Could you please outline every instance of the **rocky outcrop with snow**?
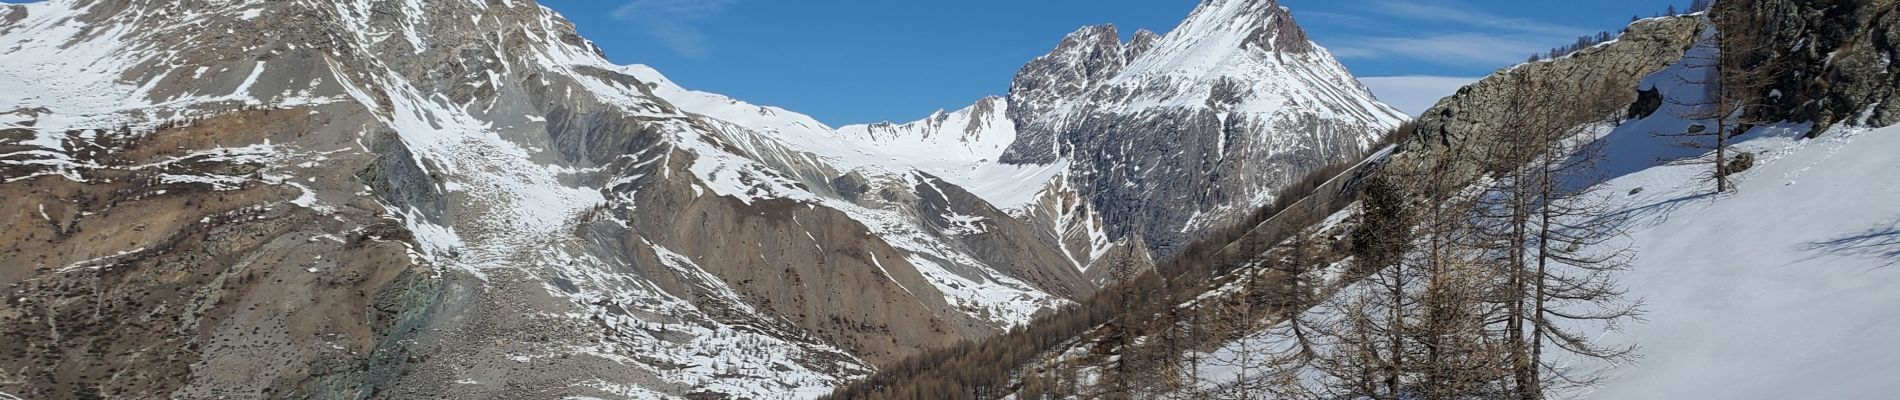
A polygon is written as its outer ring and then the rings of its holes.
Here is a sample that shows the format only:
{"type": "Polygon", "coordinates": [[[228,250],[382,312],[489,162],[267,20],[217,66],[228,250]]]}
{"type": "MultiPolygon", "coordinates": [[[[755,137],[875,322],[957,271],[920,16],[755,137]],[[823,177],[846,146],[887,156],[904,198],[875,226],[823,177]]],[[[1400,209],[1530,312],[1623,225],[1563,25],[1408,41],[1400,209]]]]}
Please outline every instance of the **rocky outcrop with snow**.
{"type": "Polygon", "coordinates": [[[1447,159],[1467,161],[1463,169],[1474,175],[1481,166],[1475,165],[1502,142],[1516,116],[1531,113],[1574,117],[1568,124],[1579,125],[1609,118],[1630,117],[1631,104],[1646,103],[1647,107],[1634,107],[1644,116],[1655,113],[1665,100],[1659,97],[1641,98],[1642,89],[1638,84],[1648,76],[1678,62],[1704,33],[1704,25],[1694,17],[1665,17],[1636,21],[1616,40],[1581,50],[1566,57],[1523,64],[1511,67],[1461,89],[1455,94],[1443,100],[1419,117],[1417,129],[1402,150],[1418,153],[1411,158],[1423,160],[1447,159]],[[1560,104],[1533,100],[1561,96],[1580,100],[1560,104]]]}

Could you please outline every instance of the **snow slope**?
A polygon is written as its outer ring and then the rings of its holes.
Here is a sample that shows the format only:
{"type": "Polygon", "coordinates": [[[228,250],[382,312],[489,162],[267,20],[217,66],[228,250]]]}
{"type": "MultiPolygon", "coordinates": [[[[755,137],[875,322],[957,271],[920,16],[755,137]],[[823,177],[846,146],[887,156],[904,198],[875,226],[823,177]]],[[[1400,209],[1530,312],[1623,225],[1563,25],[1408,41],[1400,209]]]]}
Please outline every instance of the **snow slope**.
{"type": "MultiPolygon", "coordinates": [[[[1714,185],[1706,181],[1708,165],[1668,165],[1657,161],[1704,155],[1675,146],[1675,140],[1654,137],[1654,132],[1680,132],[1696,122],[1674,118],[1680,105],[1668,105],[1656,116],[1611,129],[1602,139],[1606,155],[1601,171],[1610,179],[1597,192],[1629,218],[1625,227],[1635,257],[1632,269],[1618,277],[1631,298],[1643,301],[1643,319],[1604,333],[1603,342],[1637,344],[1641,359],[1633,365],[1609,366],[1606,387],[1575,393],[1580,398],[1607,399],[1720,398],[1724,399],[1883,398],[1900,389],[1895,366],[1900,364],[1900,292],[1900,229],[1900,160],[1892,154],[1900,145],[1900,128],[1838,128],[1816,139],[1802,140],[1806,125],[1782,124],[1759,127],[1739,139],[1733,150],[1755,154],[1757,166],[1735,177],[1737,192],[1710,196],[1714,185]]],[[[1671,77],[1695,73],[1685,65],[1676,65],[1647,79],[1644,85],[1662,90],[1666,96],[1693,100],[1706,91],[1671,77]]],[[[1686,59],[1707,59],[1711,49],[1697,48],[1686,59]]]]}
{"type": "Polygon", "coordinates": [[[1631,236],[1638,252],[1634,270],[1622,278],[1632,295],[1646,301],[1644,320],[1608,337],[1641,345],[1641,362],[1614,369],[1608,386],[1587,396],[1598,399],[1683,399],[1884,398],[1900,390],[1900,342],[1900,248],[1900,178],[1900,159],[1892,154],[1900,145],[1900,126],[1873,130],[1839,130],[1817,140],[1797,141],[1798,129],[1770,129],[1739,145],[1767,160],[1738,179],[1740,190],[1732,195],[1706,197],[1707,185],[1688,184],[1701,170],[1683,166],[1653,168],[1611,181],[1605,192],[1621,194],[1643,187],[1643,193],[1628,198],[1623,208],[1635,217],[1631,236]]]}

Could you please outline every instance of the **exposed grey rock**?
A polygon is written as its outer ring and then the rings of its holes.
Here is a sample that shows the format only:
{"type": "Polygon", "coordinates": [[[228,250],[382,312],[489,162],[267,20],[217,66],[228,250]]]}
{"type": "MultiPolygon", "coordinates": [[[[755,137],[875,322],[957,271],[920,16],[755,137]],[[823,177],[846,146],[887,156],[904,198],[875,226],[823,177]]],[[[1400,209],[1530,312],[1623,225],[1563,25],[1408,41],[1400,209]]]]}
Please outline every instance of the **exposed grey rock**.
{"type": "Polygon", "coordinates": [[[7,27],[27,17],[27,12],[25,7],[17,5],[5,5],[0,7],[0,33],[4,33],[7,27]]]}
{"type": "Polygon", "coordinates": [[[1128,62],[1127,56],[1132,53],[1121,44],[1118,31],[1113,25],[1100,25],[1083,28],[1064,37],[1053,51],[1031,61],[1020,70],[1013,81],[1009,97],[1011,119],[1021,131],[1017,139],[1003,155],[1001,161],[1010,163],[1047,164],[1058,160],[1054,132],[1022,131],[1022,127],[1038,126],[1062,100],[1081,98],[1097,85],[1116,76],[1128,62]]]}
{"type": "Polygon", "coordinates": [[[1617,41],[1583,50],[1564,58],[1527,63],[1507,68],[1462,89],[1425,112],[1417,121],[1419,126],[1402,148],[1412,160],[1456,160],[1465,174],[1476,174],[1479,163],[1501,142],[1512,119],[1524,114],[1562,115],[1574,118],[1568,125],[1579,125],[1653,108],[1638,103],[1658,104],[1659,99],[1641,97],[1639,83],[1648,76],[1680,60],[1685,52],[1695,45],[1704,25],[1698,17],[1669,17],[1643,20],[1632,24],[1617,41]],[[1577,99],[1589,101],[1558,101],[1554,99],[1577,99]],[[1536,99],[1540,101],[1513,101],[1513,99],[1536,99]]]}
{"type": "Polygon", "coordinates": [[[1163,37],[1161,34],[1145,29],[1139,29],[1134,35],[1130,42],[1125,45],[1125,60],[1133,60],[1138,59],[1159,44],[1163,37]]]}
{"type": "Polygon", "coordinates": [[[1765,0],[1745,2],[1718,2],[1714,14],[1720,28],[1760,30],[1763,43],[1725,43],[1724,51],[1750,51],[1761,60],[1761,67],[1771,71],[1776,77],[1768,92],[1755,93],[1772,106],[1757,110],[1759,119],[1772,121],[1785,120],[1815,123],[1809,136],[1817,135],[1836,125],[1884,126],[1900,123],[1900,68],[1892,62],[1900,53],[1900,31],[1893,28],[1900,19],[1894,11],[1895,2],[1884,0],[1797,1],[1782,0],[1765,0]]]}

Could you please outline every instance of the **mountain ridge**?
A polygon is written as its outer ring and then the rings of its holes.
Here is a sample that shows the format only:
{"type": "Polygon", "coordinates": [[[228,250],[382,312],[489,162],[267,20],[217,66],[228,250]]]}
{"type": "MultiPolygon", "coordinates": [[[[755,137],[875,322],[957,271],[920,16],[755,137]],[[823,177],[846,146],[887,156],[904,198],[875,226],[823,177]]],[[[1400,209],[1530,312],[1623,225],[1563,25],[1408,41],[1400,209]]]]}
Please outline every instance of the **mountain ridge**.
{"type": "MultiPolygon", "coordinates": [[[[1003,153],[1021,137],[1008,98],[995,97],[914,123],[831,127],[793,112],[681,88],[650,67],[614,65],[557,13],[532,2],[334,0],[146,2],[110,0],[54,0],[6,7],[0,23],[0,196],[9,216],[0,280],[9,286],[0,351],[23,362],[6,370],[0,391],[36,397],[122,396],[153,392],[177,396],[437,397],[478,398],[559,394],[591,397],[814,396],[911,354],[1005,331],[1155,264],[1146,235],[1111,223],[1117,210],[1087,193],[1089,170],[1069,161],[1032,165],[1002,163],[1003,153]],[[90,362],[86,354],[150,354],[114,363],[90,362]]],[[[1168,37],[1138,33],[1132,43],[1113,46],[1121,57],[1145,58],[1168,37]]]]}

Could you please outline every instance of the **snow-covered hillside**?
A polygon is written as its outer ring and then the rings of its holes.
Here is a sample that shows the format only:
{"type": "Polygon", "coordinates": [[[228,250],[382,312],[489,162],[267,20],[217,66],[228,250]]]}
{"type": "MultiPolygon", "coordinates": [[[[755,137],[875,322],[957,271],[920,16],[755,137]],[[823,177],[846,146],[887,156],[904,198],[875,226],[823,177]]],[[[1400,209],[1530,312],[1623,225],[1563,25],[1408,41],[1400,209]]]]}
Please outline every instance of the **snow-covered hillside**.
{"type": "Polygon", "coordinates": [[[1900,187],[1899,126],[1879,129],[1842,128],[1812,140],[1799,140],[1806,127],[1771,127],[1757,130],[1737,148],[1761,155],[1757,166],[1738,177],[1739,191],[1710,197],[1708,185],[1693,178],[1707,171],[1689,166],[1652,167],[1608,182],[1605,193],[1627,194],[1620,207],[1632,217],[1630,237],[1637,254],[1633,270],[1621,278],[1634,297],[1645,301],[1643,321],[1627,324],[1625,331],[1606,334],[1607,339],[1640,345],[1641,361],[1612,369],[1607,387],[1586,396],[1593,399],[1670,399],[1693,398],[1756,399],[1814,398],[1819,399],[1882,398],[1900,391],[1895,368],[1900,360],[1900,256],[1900,187]]]}
{"type": "MultiPolygon", "coordinates": [[[[1704,166],[1651,166],[1605,182],[1601,192],[1616,203],[1615,210],[1630,217],[1627,238],[1616,243],[1636,250],[1633,268],[1618,277],[1630,298],[1642,300],[1642,318],[1610,331],[1597,330],[1599,341],[1639,346],[1640,360],[1625,365],[1570,364],[1580,369],[1600,372],[1607,378],[1601,387],[1576,389],[1565,398],[1617,400],[1707,398],[1761,400],[1801,398],[1830,399],[1883,398],[1900,390],[1893,367],[1900,364],[1900,309],[1900,179],[1900,159],[1891,155],[1900,145],[1900,126],[1877,129],[1841,128],[1814,140],[1801,140],[1806,126],[1761,127],[1737,145],[1737,149],[1763,155],[1755,168],[1737,177],[1739,192],[1712,196],[1704,166]]],[[[1237,363],[1250,353],[1256,363],[1290,345],[1287,330],[1275,328],[1194,357],[1208,388],[1234,381],[1240,372],[1237,363]]],[[[1638,146],[1670,146],[1633,130],[1609,138],[1638,146]]]]}
{"type": "MultiPolygon", "coordinates": [[[[1707,164],[1677,165],[1669,161],[1706,156],[1702,151],[1682,148],[1676,138],[1656,137],[1709,121],[1683,121],[1675,116],[1694,115],[1681,104],[1666,104],[1656,115],[1607,130],[1602,138],[1604,157],[1599,170],[1608,179],[1597,192],[1625,222],[1626,239],[1610,245],[1628,245],[1633,252],[1632,268],[1616,278],[1628,289],[1627,297],[1642,301],[1642,318],[1602,333],[1603,342],[1638,345],[1640,359],[1633,364],[1608,366],[1602,390],[1582,389],[1575,396],[1593,399],[1684,399],[1882,398],[1900,391],[1900,380],[1893,379],[1900,354],[1900,288],[1900,212],[1900,159],[1892,151],[1900,146],[1900,128],[1837,127],[1813,139],[1802,139],[1810,129],[1805,123],[1761,126],[1736,139],[1733,151],[1754,154],[1756,166],[1734,177],[1738,191],[1714,195],[1707,164]]],[[[1689,105],[1707,91],[1686,81],[1699,81],[1694,65],[1712,58],[1713,50],[1696,48],[1686,61],[1647,78],[1644,85],[1689,105]]]]}

